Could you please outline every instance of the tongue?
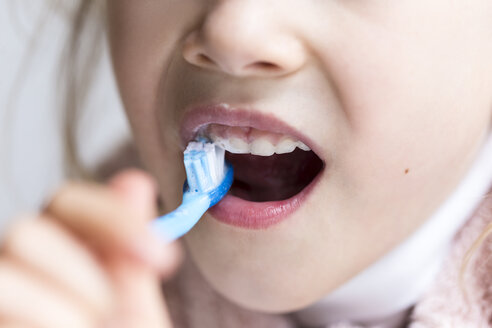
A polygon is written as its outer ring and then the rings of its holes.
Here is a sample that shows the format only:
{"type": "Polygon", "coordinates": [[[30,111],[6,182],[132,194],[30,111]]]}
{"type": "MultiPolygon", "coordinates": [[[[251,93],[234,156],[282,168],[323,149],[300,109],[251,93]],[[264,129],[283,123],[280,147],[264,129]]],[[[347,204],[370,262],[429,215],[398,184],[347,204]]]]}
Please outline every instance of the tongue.
{"type": "Polygon", "coordinates": [[[284,200],[289,198],[295,195],[304,189],[322,169],[323,163],[314,152],[297,149],[291,153],[268,156],[261,156],[246,154],[238,154],[226,153],[226,159],[234,166],[234,175],[235,179],[231,190],[231,194],[249,201],[260,202],[284,200]]]}

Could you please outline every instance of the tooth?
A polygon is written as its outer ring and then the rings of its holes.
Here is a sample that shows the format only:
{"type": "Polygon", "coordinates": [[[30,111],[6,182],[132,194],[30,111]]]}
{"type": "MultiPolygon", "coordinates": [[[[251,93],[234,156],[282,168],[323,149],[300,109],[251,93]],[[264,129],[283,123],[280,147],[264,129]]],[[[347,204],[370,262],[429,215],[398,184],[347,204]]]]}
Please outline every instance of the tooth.
{"type": "Polygon", "coordinates": [[[233,137],[228,140],[228,145],[227,150],[232,153],[249,153],[250,149],[249,144],[242,139],[233,137]]]}
{"type": "Polygon", "coordinates": [[[297,142],[289,138],[285,138],[281,140],[276,146],[275,152],[278,154],[280,154],[289,153],[294,151],[297,145],[297,142]]]}
{"type": "Polygon", "coordinates": [[[302,142],[300,141],[298,141],[297,146],[299,148],[302,150],[306,151],[310,151],[311,149],[306,145],[302,142]]]}
{"type": "Polygon", "coordinates": [[[268,156],[272,156],[275,152],[275,146],[267,140],[265,138],[261,138],[253,141],[251,145],[250,150],[253,155],[268,156]]]}
{"type": "Polygon", "coordinates": [[[247,127],[233,127],[216,124],[208,126],[203,137],[206,137],[220,147],[232,153],[239,154],[251,154],[263,156],[270,156],[276,153],[283,154],[293,152],[297,147],[305,151],[311,150],[306,144],[287,135],[278,134],[247,127]]]}
{"type": "Polygon", "coordinates": [[[213,134],[210,134],[208,137],[210,140],[218,146],[225,149],[225,140],[213,134]]]}

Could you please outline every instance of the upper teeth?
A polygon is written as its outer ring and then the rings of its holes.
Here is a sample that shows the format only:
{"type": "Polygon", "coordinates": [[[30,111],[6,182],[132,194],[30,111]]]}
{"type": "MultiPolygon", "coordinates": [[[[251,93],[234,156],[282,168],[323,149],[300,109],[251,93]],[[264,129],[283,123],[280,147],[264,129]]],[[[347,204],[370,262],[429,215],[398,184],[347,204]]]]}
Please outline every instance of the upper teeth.
{"type": "Polygon", "coordinates": [[[270,156],[274,154],[281,154],[293,152],[296,147],[308,152],[310,148],[302,142],[289,136],[283,135],[252,129],[247,129],[240,127],[232,127],[216,126],[214,123],[213,127],[209,127],[207,133],[209,139],[219,146],[232,153],[241,154],[250,154],[264,156],[270,156]]]}

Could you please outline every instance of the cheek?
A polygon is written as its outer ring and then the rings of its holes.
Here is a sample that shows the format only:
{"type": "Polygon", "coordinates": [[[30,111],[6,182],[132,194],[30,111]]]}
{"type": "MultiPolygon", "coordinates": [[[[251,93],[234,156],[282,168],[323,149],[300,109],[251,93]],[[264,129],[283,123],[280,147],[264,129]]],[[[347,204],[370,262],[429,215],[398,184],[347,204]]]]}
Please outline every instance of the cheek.
{"type": "Polygon", "coordinates": [[[486,127],[487,107],[484,95],[477,95],[479,99],[467,95],[463,90],[463,84],[476,85],[481,81],[469,79],[466,69],[452,59],[444,60],[440,57],[418,52],[411,47],[380,44],[363,62],[356,60],[358,53],[355,49],[343,49],[344,59],[354,63],[349,68],[338,71],[336,59],[332,71],[339,86],[346,116],[346,141],[337,145],[335,152],[342,163],[340,172],[344,175],[343,179],[360,195],[374,197],[379,194],[381,201],[404,202],[410,198],[431,197],[432,193],[439,194],[451,186],[449,181],[455,181],[467,165],[466,159],[470,159],[486,127]],[[430,181],[434,181],[435,187],[429,188],[428,193],[422,193],[420,189],[430,181]]]}
{"type": "Polygon", "coordinates": [[[322,50],[324,63],[338,88],[340,100],[346,118],[343,123],[347,139],[336,146],[337,157],[342,159],[351,171],[348,181],[379,176],[396,182],[407,169],[411,169],[414,177],[430,175],[450,174],[442,169],[469,155],[489,123],[490,109],[490,92],[485,89],[483,78],[470,72],[479,71],[480,63],[487,63],[483,58],[478,58],[476,53],[483,53],[480,45],[475,44],[471,51],[458,51],[461,46],[472,46],[467,40],[468,35],[457,31],[452,41],[444,31],[431,31],[424,36],[425,25],[420,31],[417,27],[394,27],[395,31],[356,25],[348,29],[348,35],[338,41],[335,48],[322,50]],[[371,49],[362,54],[360,49],[371,49]]]}
{"type": "Polygon", "coordinates": [[[162,89],[167,77],[167,69],[174,55],[179,49],[177,45],[189,22],[193,20],[200,9],[192,0],[152,2],[144,6],[137,2],[128,0],[114,1],[108,1],[108,33],[114,70],[121,97],[134,134],[134,138],[144,165],[158,180],[167,210],[172,208],[179,203],[184,176],[181,151],[177,140],[176,123],[170,119],[173,115],[172,109],[162,103],[162,89]]]}
{"type": "MultiPolygon", "coordinates": [[[[340,103],[339,111],[345,116],[337,122],[341,132],[332,147],[334,162],[334,179],[340,180],[339,187],[330,189],[331,193],[341,196],[338,213],[346,213],[354,227],[364,221],[372,229],[352,231],[351,235],[364,235],[370,245],[381,244],[378,238],[388,235],[385,231],[393,231],[382,249],[401,240],[422,223],[455,187],[471,163],[484,135],[490,128],[490,76],[481,69],[490,70],[490,65],[484,53],[491,54],[485,46],[469,42],[467,33],[459,31],[459,25],[446,32],[445,28],[432,30],[429,25],[419,27],[403,21],[401,26],[385,29],[360,23],[341,28],[348,32],[330,44],[317,39],[321,62],[336,87],[340,103]]],[[[440,28],[449,25],[437,23],[440,28]]]]}
{"type": "MultiPolygon", "coordinates": [[[[322,63],[337,89],[342,112],[346,115],[346,130],[355,137],[385,135],[395,137],[412,134],[413,143],[420,143],[418,137],[431,138],[440,134],[454,133],[456,138],[462,137],[477,122],[487,117],[490,110],[492,83],[492,42],[483,42],[490,39],[491,24],[492,7],[491,2],[475,1],[473,5],[462,3],[450,7],[440,0],[430,3],[421,0],[413,1],[404,0],[382,6],[376,3],[359,4],[361,13],[352,8],[338,14],[334,23],[345,33],[329,33],[327,38],[312,29],[310,35],[318,35],[311,42],[318,45],[318,53],[322,63]]],[[[427,145],[419,144],[419,149],[425,149],[427,145]]],[[[324,27],[330,32],[330,25],[324,27]]]]}
{"type": "Polygon", "coordinates": [[[141,123],[147,118],[156,116],[152,113],[158,110],[164,110],[161,105],[161,89],[167,78],[167,70],[173,57],[180,50],[179,43],[186,31],[203,9],[192,0],[173,1],[169,0],[149,2],[143,5],[137,1],[127,0],[109,0],[108,5],[108,31],[113,65],[120,93],[132,125],[141,123]]]}

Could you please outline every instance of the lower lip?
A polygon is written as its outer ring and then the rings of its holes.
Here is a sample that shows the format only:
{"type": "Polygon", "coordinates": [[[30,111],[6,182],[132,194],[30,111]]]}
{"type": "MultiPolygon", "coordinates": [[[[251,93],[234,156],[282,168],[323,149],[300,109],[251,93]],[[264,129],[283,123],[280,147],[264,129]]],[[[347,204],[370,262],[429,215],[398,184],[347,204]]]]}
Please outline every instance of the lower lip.
{"type": "Polygon", "coordinates": [[[214,218],[223,223],[242,228],[255,230],[266,229],[281,222],[290,217],[292,213],[299,209],[313,191],[324,172],[324,170],[318,174],[310,184],[299,193],[286,200],[267,202],[251,202],[232,195],[227,195],[216,205],[209,209],[209,213],[214,218]]]}

